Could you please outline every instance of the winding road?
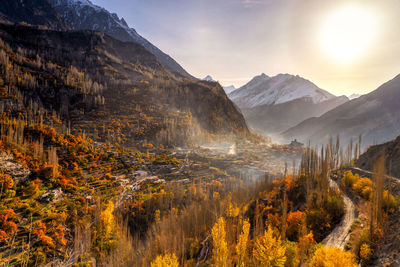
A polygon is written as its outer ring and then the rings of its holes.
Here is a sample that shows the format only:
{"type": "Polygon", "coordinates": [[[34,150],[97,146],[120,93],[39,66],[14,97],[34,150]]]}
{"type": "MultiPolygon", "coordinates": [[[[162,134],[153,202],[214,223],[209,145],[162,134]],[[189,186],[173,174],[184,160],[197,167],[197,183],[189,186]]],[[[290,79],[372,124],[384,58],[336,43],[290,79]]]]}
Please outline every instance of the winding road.
{"type": "MultiPolygon", "coordinates": [[[[356,218],[356,213],[355,206],[352,200],[347,196],[343,193],[343,198],[345,209],[345,213],[342,220],[326,238],[321,243],[327,247],[335,247],[343,249],[346,243],[350,237],[350,230],[353,223],[356,218]]],[[[340,189],[335,181],[331,179],[330,182],[330,187],[340,189]]]]}

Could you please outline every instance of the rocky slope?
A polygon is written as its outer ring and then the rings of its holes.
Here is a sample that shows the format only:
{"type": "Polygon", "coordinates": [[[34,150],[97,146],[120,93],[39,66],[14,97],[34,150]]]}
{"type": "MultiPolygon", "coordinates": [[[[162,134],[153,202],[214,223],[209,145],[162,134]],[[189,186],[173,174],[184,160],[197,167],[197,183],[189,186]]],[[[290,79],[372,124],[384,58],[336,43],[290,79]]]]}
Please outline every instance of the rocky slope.
{"type": "Polygon", "coordinates": [[[170,145],[194,141],[201,136],[212,134],[232,134],[247,135],[248,131],[244,118],[217,83],[211,83],[176,77],[166,70],[156,57],[139,44],[122,42],[102,33],[89,31],[64,32],[38,29],[33,27],[17,26],[0,24],[0,37],[5,44],[5,55],[1,58],[5,63],[10,62],[14,65],[5,75],[0,83],[18,88],[21,99],[25,99],[25,105],[32,101],[50,110],[55,110],[64,121],[70,121],[73,129],[78,132],[84,131],[101,140],[114,139],[122,143],[130,143],[146,140],[170,145]],[[20,83],[11,77],[22,77],[20,83]]]}
{"type": "Polygon", "coordinates": [[[39,25],[48,27],[53,29],[64,30],[68,28],[57,12],[51,4],[46,0],[2,0],[0,6],[0,19],[7,22],[18,23],[22,23],[22,22],[34,25],[39,25]]]}
{"type": "Polygon", "coordinates": [[[400,136],[395,139],[389,142],[382,144],[369,147],[367,151],[361,155],[359,159],[356,164],[359,168],[371,171],[374,163],[380,155],[384,154],[386,158],[385,165],[387,171],[389,175],[396,177],[400,177],[400,136]]]}
{"type": "Polygon", "coordinates": [[[100,31],[109,35],[119,40],[126,42],[135,42],[143,46],[157,57],[158,61],[175,74],[187,77],[193,77],[188,73],[172,58],[140,35],[132,27],[131,29],[123,18],[120,19],[117,14],[111,13],[105,9],[95,5],[87,0],[48,0],[55,8],[67,25],[76,30],[89,30],[100,31]]]}
{"type": "Polygon", "coordinates": [[[374,91],[341,105],[317,118],[311,118],[288,130],[281,135],[287,139],[296,138],[304,142],[310,140],[315,144],[327,142],[330,137],[339,135],[343,143],[347,142],[351,139],[356,140],[360,134],[362,134],[364,147],[374,143],[382,143],[393,139],[400,134],[400,106],[398,102],[400,98],[400,74],[393,79],[387,82],[374,91]]]}

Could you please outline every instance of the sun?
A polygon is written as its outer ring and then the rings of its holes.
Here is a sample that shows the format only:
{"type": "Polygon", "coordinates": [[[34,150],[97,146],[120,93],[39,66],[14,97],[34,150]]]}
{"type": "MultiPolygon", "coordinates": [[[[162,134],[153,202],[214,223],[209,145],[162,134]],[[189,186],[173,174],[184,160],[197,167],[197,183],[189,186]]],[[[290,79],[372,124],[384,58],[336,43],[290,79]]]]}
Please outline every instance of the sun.
{"type": "Polygon", "coordinates": [[[340,62],[346,63],[350,62],[367,53],[370,47],[375,39],[378,31],[378,16],[368,9],[360,6],[355,6],[345,6],[336,10],[329,16],[321,28],[320,37],[321,46],[324,52],[330,57],[340,62]]]}

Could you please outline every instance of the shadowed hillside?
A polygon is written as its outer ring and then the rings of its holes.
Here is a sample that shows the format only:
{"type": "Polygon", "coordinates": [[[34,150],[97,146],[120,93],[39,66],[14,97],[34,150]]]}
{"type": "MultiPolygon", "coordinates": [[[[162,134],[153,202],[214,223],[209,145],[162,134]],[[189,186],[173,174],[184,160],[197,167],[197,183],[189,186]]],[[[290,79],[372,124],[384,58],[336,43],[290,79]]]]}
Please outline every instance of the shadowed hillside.
{"type": "Polygon", "coordinates": [[[214,134],[247,134],[248,130],[243,117],[237,110],[218,84],[177,78],[168,71],[158,62],[157,58],[140,45],[133,43],[125,43],[114,39],[104,34],[87,31],[63,32],[36,29],[31,27],[0,25],[0,37],[9,48],[3,59],[13,64],[13,70],[8,70],[11,75],[15,75],[5,80],[5,85],[13,89],[16,85],[26,99],[34,99],[48,109],[55,109],[63,119],[68,120],[75,131],[86,132],[105,141],[110,138],[119,139],[123,143],[143,139],[169,144],[186,142],[203,135],[214,134]],[[18,75],[29,77],[31,83],[19,87],[18,75]]]}

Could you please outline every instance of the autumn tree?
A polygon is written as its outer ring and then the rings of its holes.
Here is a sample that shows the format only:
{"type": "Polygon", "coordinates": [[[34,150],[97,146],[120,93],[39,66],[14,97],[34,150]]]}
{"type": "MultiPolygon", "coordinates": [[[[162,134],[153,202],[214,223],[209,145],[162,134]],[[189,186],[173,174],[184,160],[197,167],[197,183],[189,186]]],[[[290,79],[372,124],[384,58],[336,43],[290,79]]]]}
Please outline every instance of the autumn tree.
{"type": "Polygon", "coordinates": [[[100,217],[100,229],[99,233],[100,243],[101,248],[103,248],[107,251],[108,251],[114,246],[116,242],[115,243],[116,224],[113,212],[114,212],[114,203],[111,201],[109,201],[106,206],[105,210],[101,212],[100,217]]]}
{"type": "Polygon", "coordinates": [[[220,217],[217,222],[213,226],[211,234],[212,234],[213,246],[214,247],[213,252],[213,257],[215,265],[215,266],[220,267],[225,267],[227,266],[228,256],[228,249],[226,240],[225,221],[223,217],[220,217]]]}
{"type": "Polygon", "coordinates": [[[248,238],[249,236],[250,224],[247,219],[243,221],[242,231],[240,235],[239,234],[238,242],[236,246],[236,251],[238,258],[238,262],[237,266],[239,267],[243,267],[244,265],[243,261],[244,261],[245,256],[247,248],[248,238]]]}
{"type": "Polygon", "coordinates": [[[363,263],[367,263],[369,261],[372,254],[372,250],[369,244],[363,243],[360,248],[359,253],[360,258],[362,262],[363,263]]]}
{"type": "Polygon", "coordinates": [[[317,249],[314,255],[310,261],[310,266],[317,267],[329,267],[333,266],[350,267],[357,267],[355,256],[349,251],[344,251],[338,248],[327,248],[322,246],[317,249]]]}
{"type": "Polygon", "coordinates": [[[16,232],[17,228],[17,226],[14,221],[16,215],[13,209],[8,209],[0,211],[0,242],[4,239],[10,236],[16,232]]]}
{"type": "Polygon", "coordinates": [[[166,254],[157,256],[156,259],[153,260],[150,265],[152,267],[178,267],[179,265],[178,260],[175,254],[168,254],[168,253],[166,254]]]}
{"type": "Polygon", "coordinates": [[[6,192],[14,186],[14,182],[11,176],[7,174],[4,174],[0,173],[0,197],[6,192]]]}
{"type": "Polygon", "coordinates": [[[370,221],[370,238],[372,238],[374,231],[375,225],[381,225],[382,221],[382,202],[384,189],[385,179],[385,156],[383,153],[376,161],[373,165],[373,189],[371,202],[370,221]]]}
{"type": "Polygon", "coordinates": [[[264,231],[264,235],[256,239],[253,254],[254,257],[261,266],[272,267],[283,267],[286,261],[286,257],[285,253],[287,248],[283,245],[279,235],[274,235],[274,231],[270,226],[266,231],[264,231]]]}

